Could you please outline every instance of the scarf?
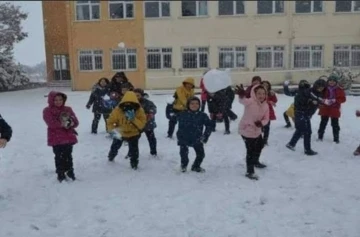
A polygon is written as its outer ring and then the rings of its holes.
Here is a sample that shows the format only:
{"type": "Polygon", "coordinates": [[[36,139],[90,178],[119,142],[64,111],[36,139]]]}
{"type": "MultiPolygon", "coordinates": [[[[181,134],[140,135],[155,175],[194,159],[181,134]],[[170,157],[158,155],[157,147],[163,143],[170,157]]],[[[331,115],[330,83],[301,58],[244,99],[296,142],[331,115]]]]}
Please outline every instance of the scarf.
{"type": "Polygon", "coordinates": [[[329,95],[329,99],[335,99],[335,94],[336,86],[332,86],[331,88],[329,85],[328,89],[329,95]]]}

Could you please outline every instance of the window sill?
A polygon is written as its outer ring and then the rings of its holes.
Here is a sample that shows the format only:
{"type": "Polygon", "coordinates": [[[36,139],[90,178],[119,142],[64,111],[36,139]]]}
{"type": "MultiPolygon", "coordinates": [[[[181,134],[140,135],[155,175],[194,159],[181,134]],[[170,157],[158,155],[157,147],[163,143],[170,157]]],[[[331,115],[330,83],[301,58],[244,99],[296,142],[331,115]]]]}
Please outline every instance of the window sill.
{"type": "Polygon", "coordinates": [[[101,70],[79,70],[80,73],[89,73],[100,72],[105,71],[103,69],[101,70]]]}
{"type": "Polygon", "coordinates": [[[302,70],[326,70],[328,69],[324,67],[314,68],[315,67],[309,68],[310,67],[304,68],[293,68],[295,67],[291,68],[291,70],[297,71],[302,70]]]}
{"type": "Polygon", "coordinates": [[[134,18],[109,18],[106,20],[111,21],[132,21],[136,19],[134,18]]]}
{"type": "Polygon", "coordinates": [[[279,72],[287,70],[286,68],[256,68],[252,71],[257,72],[273,71],[279,71],[279,72]]]}
{"type": "Polygon", "coordinates": [[[334,12],[333,15],[356,15],[360,14],[360,11],[356,11],[352,12],[334,12]]]}
{"type": "Polygon", "coordinates": [[[179,72],[190,71],[202,71],[207,69],[209,68],[181,68],[180,67],[179,72]]]}
{"type": "Polygon", "coordinates": [[[136,72],[139,70],[137,69],[112,69],[113,72],[121,72],[119,71],[128,72],[136,72]]]}
{"type": "Polygon", "coordinates": [[[282,17],[287,15],[284,13],[270,13],[268,14],[257,14],[254,16],[259,17],[282,17]]]}
{"type": "Polygon", "coordinates": [[[151,17],[149,18],[147,17],[142,18],[146,21],[148,20],[152,21],[161,20],[169,20],[173,18],[171,17],[151,17]]]}
{"type": "Polygon", "coordinates": [[[248,15],[246,14],[237,14],[235,15],[218,15],[215,17],[220,19],[223,18],[235,18],[244,17],[248,17],[248,15]]]}
{"type": "Polygon", "coordinates": [[[208,15],[206,16],[181,16],[177,18],[179,19],[206,19],[211,17],[208,15]]]}
{"type": "Polygon", "coordinates": [[[160,71],[163,72],[174,72],[174,69],[170,68],[166,68],[156,69],[147,69],[149,68],[145,69],[145,71],[154,72],[160,71]]]}
{"type": "Polygon", "coordinates": [[[247,67],[240,67],[238,68],[218,68],[216,69],[221,70],[223,71],[227,69],[230,69],[230,72],[247,72],[251,70],[247,67]]]}
{"type": "Polygon", "coordinates": [[[75,23],[79,23],[94,22],[101,22],[101,20],[99,19],[95,19],[91,20],[74,20],[75,23]]]}
{"type": "Polygon", "coordinates": [[[310,12],[308,13],[293,13],[294,16],[302,16],[317,15],[326,15],[326,12],[310,12]]]}

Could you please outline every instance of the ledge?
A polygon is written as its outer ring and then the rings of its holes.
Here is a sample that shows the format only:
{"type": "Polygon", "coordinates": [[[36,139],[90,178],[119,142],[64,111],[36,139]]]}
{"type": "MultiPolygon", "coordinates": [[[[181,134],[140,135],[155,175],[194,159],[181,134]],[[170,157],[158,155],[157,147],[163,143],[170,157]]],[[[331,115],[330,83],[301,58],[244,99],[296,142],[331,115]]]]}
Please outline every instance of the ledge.
{"type": "Polygon", "coordinates": [[[207,19],[211,17],[208,15],[206,16],[181,16],[177,18],[179,19],[207,19]]]}

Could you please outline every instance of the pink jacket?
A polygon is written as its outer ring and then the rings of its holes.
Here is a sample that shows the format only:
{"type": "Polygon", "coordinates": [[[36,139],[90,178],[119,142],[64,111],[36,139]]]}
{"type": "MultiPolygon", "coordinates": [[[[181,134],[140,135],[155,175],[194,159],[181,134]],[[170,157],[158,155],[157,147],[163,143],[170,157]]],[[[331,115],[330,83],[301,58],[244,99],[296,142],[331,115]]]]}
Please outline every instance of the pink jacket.
{"type": "Polygon", "coordinates": [[[47,135],[48,145],[51,146],[67,144],[76,144],[77,142],[76,132],[75,129],[79,124],[78,120],[71,107],[65,106],[59,107],[55,107],[54,100],[55,96],[59,95],[63,96],[64,100],[64,105],[66,101],[67,96],[61,92],[51,91],[48,96],[48,106],[43,111],[43,118],[47,126],[47,135]],[[68,129],[63,127],[60,118],[62,114],[67,114],[70,118],[73,121],[74,125],[68,129]]]}
{"type": "Polygon", "coordinates": [[[206,101],[208,96],[208,94],[206,90],[203,82],[203,78],[202,77],[200,82],[201,94],[201,99],[202,101],[206,101]]]}
{"type": "Polygon", "coordinates": [[[261,121],[263,126],[267,125],[269,121],[269,106],[266,100],[262,103],[256,99],[254,89],[259,86],[254,86],[251,91],[251,95],[250,98],[245,98],[239,99],[240,103],[244,105],[245,108],[242,119],[240,120],[239,127],[239,134],[245,137],[250,138],[255,138],[259,137],[262,133],[262,128],[257,127],[255,124],[256,121],[261,121]]]}

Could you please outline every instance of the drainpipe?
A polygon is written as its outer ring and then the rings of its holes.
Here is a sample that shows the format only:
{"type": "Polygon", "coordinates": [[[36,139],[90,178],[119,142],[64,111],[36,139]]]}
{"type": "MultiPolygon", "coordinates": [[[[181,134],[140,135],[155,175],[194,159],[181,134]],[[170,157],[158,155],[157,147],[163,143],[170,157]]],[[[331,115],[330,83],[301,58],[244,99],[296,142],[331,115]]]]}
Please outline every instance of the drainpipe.
{"type": "Polygon", "coordinates": [[[293,3],[295,3],[290,1],[286,2],[285,0],[285,4],[287,4],[287,12],[288,30],[288,62],[287,69],[291,71],[292,65],[293,45],[293,39],[295,38],[295,34],[293,26],[293,3]]]}

